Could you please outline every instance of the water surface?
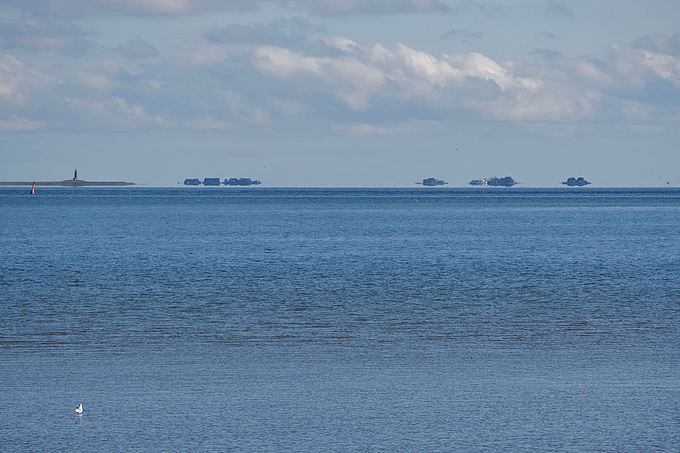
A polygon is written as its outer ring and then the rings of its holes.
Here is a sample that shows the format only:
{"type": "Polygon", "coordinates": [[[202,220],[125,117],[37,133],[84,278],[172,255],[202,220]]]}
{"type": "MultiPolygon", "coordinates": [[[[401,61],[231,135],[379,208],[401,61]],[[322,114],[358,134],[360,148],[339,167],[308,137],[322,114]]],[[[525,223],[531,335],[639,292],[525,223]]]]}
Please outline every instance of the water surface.
{"type": "Polygon", "coordinates": [[[0,414],[0,451],[671,451],[680,444],[680,370],[678,364],[680,330],[680,191],[672,189],[289,189],[239,188],[159,189],[43,188],[33,197],[22,188],[2,188],[0,200],[0,414]],[[72,409],[82,401],[86,413],[78,418],[72,409]]]}

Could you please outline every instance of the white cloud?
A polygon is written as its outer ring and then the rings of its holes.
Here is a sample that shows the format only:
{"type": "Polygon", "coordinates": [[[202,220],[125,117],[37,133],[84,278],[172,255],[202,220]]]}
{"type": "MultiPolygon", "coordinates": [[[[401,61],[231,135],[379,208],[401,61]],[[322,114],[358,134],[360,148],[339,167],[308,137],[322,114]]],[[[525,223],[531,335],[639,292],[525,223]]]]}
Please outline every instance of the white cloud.
{"type": "MultiPolygon", "coordinates": [[[[552,85],[547,81],[534,77],[523,77],[516,74],[512,64],[502,65],[479,53],[448,55],[438,58],[426,52],[416,50],[400,43],[393,51],[378,45],[370,49],[348,46],[354,51],[352,55],[317,58],[305,56],[287,49],[263,47],[257,49],[254,64],[257,69],[275,79],[311,79],[314,83],[311,89],[331,95],[353,110],[367,110],[373,99],[388,99],[392,102],[409,102],[424,103],[437,110],[473,109],[496,119],[514,121],[556,119],[590,116],[601,95],[594,90],[586,90],[552,85]],[[497,87],[497,93],[490,95],[477,91],[474,80],[491,83],[497,87]]],[[[311,84],[300,81],[308,90],[311,84]]]]}
{"type": "Polygon", "coordinates": [[[328,87],[335,87],[330,92],[336,99],[340,100],[353,110],[361,110],[367,108],[369,99],[372,94],[376,93],[385,80],[384,74],[379,68],[373,67],[357,59],[344,56],[335,58],[327,57],[320,58],[303,56],[290,50],[277,47],[266,46],[255,50],[254,67],[272,77],[288,79],[296,77],[310,78],[317,82],[320,90],[328,92],[328,87]]]}
{"type": "Polygon", "coordinates": [[[583,118],[591,116],[594,110],[594,104],[602,97],[599,93],[589,90],[583,93],[574,91],[564,92],[546,90],[541,92],[517,91],[508,96],[489,101],[482,101],[474,99],[468,100],[466,104],[470,107],[484,112],[494,119],[519,122],[524,121],[543,121],[547,120],[554,121],[583,118]]]}
{"type": "Polygon", "coordinates": [[[656,53],[645,50],[641,52],[643,56],[642,64],[651,69],[659,77],[672,83],[676,88],[680,88],[680,58],[664,54],[656,53]]]}
{"type": "Polygon", "coordinates": [[[444,2],[436,0],[298,0],[287,3],[294,7],[307,9],[315,14],[323,16],[347,16],[363,14],[368,15],[380,15],[398,13],[447,13],[451,12],[451,8],[444,2]]]}
{"type": "Polygon", "coordinates": [[[322,41],[329,46],[344,52],[350,53],[354,53],[358,50],[360,50],[360,46],[349,38],[337,36],[332,37],[328,37],[322,41]]]}
{"type": "Polygon", "coordinates": [[[642,91],[648,86],[655,84],[661,80],[668,82],[667,94],[672,96],[674,91],[680,88],[680,58],[666,54],[643,49],[622,48],[613,44],[609,59],[610,68],[608,72],[614,80],[619,90],[627,90],[636,89],[642,91]]]}
{"type": "Polygon", "coordinates": [[[680,56],[680,33],[677,33],[671,36],[660,35],[650,36],[649,35],[637,37],[631,44],[632,47],[636,49],[644,49],[660,53],[678,56],[680,56]]]}
{"type": "MultiPolygon", "coordinates": [[[[67,55],[32,60],[44,72],[38,72],[8,53],[0,58],[0,118],[36,118],[68,128],[106,127],[142,129],[176,126],[197,130],[227,130],[234,127],[281,127],[290,123],[302,128],[306,122],[348,125],[347,133],[376,135],[392,133],[392,126],[417,121],[451,121],[462,116],[482,121],[501,121],[522,124],[574,124],[598,116],[613,123],[650,124],[677,114],[677,105],[672,102],[680,87],[680,58],[643,48],[615,47],[602,59],[568,58],[560,53],[548,60],[533,59],[528,62],[499,61],[477,52],[436,55],[405,44],[361,46],[348,37],[336,36],[288,47],[280,46],[210,42],[196,35],[179,44],[179,49],[165,49],[162,58],[141,58],[156,53],[139,38],[124,42],[143,45],[129,56],[140,58],[134,61],[124,58],[120,48],[110,48],[107,57],[67,55]],[[33,93],[49,94],[38,99],[33,93]]],[[[3,127],[29,127],[15,119],[6,121],[3,127]]],[[[262,30],[279,29],[262,24],[262,30]]]]}
{"type": "Polygon", "coordinates": [[[23,104],[28,93],[41,91],[57,84],[58,80],[54,76],[49,76],[28,68],[20,61],[7,53],[0,58],[0,98],[15,104],[23,104]]]}
{"type": "Polygon", "coordinates": [[[398,77],[404,82],[409,83],[409,79],[418,81],[420,80],[425,81],[432,85],[444,85],[449,81],[460,81],[464,76],[463,72],[459,69],[454,67],[447,61],[441,61],[425,51],[418,51],[399,43],[391,61],[399,66],[395,73],[400,75],[404,73],[410,76],[406,78],[398,77]]]}
{"type": "Polygon", "coordinates": [[[584,61],[576,61],[574,64],[576,71],[586,82],[599,86],[608,86],[613,84],[614,82],[611,76],[610,76],[590,62],[584,61]]]}
{"type": "Polygon", "coordinates": [[[101,2],[107,6],[113,8],[131,11],[135,11],[155,13],[172,14],[185,14],[193,11],[200,6],[200,2],[192,0],[117,0],[114,2],[101,2]]]}
{"type": "Polygon", "coordinates": [[[158,115],[154,115],[147,113],[144,107],[139,104],[134,104],[130,105],[124,98],[116,97],[102,99],[80,98],[67,97],[65,100],[66,105],[83,113],[90,119],[96,119],[110,126],[128,129],[136,129],[154,127],[170,127],[174,125],[174,121],[168,120],[158,115]]]}
{"type": "Polygon", "coordinates": [[[257,9],[260,4],[272,2],[269,0],[56,0],[4,0],[7,4],[25,11],[41,15],[49,14],[66,15],[66,14],[79,16],[104,14],[111,11],[116,11],[131,14],[182,15],[205,11],[252,11],[257,9]]]}
{"type": "Polygon", "coordinates": [[[284,48],[269,46],[256,48],[254,55],[254,64],[257,69],[273,77],[280,78],[290,78],[299,75],[312,75],[321,76],[322,74],[320,63],[323,59],[305,57],[293,51],[284,48]]]}
{"type": "Polygon", "coordinates": [[[474,10],[494,14],[501,10],[496,7],[490,7],[474,0],[457,1],[431,0],[30,0],[3,0],[6,4],[34,14],[43,15],[49,14],[86,16],[91,15],[101,15],[113,11],[129,14],[162,15],[182,15],[206,12],[251,12],[259,10],[262,6],[273,5],[297,11],[305,11],[320,16],[337,16],[435,13],[444,14],[469,10],[474,10]]]}

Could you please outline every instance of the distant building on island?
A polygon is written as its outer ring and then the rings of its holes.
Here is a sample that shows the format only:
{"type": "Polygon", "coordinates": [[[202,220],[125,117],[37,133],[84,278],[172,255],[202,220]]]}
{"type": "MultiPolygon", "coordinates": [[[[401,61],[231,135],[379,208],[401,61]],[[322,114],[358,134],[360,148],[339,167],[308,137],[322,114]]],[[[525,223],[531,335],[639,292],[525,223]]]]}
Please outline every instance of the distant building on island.
{"type": "Polygon", "coordinates": [[[219,186],[223,184],[226,186],[243,186],[260,185],[261,181],[248,178],[232,178],[226,179],[222,182],[219,178],[204,178],[201,182],[201,179],[197,178],[188,178],[184,180],[184,186],[219,186]]]}
{"type": "Polygon", "coordinates": [[[581,187],[587,185],[592,183],[586,180],[582,177],[575,178],[570,176],[567,180],[562,182],[563,185],[566,185],[570,187],[577,186],[581,187]]]}
{"type": "Polygon", "coordinates": [[[432,178],[427,178],[422,180],[422,182],[418,182],[415,184],[421,184],[424,186],[428,186],[430,187],[444,185],[448,184],[448,182],[431,177],[432,178]]]}
{"type": "Polygon", "coordinates": [[[261,181],[257,180],[253,180],[250,178],[230,178],[224,180],[224,184],[228,186],[243,186],[260,185],[261,181]]]}
{"type": "Polygon", "coordinates": [[[108,187],[131,186],[137,185],[135,183],[123,181],[87,181],[78,179],[78,172],[75,168],[72,179],[57,181],[0,181],[0,186],[42,186],[65,187],[108,187]]]}
{"type": "Polygon", "coordinates": [[[492,177],[487,179],[475,179],[469,182],[470,185],[475,186],[480,186],[503,187],[511,187],[518,183],[510,176],[500,178],[496,177],[492,177]]]}
{"type": "Polygon", "coordinates": [[[221,178],[204,178],[203,183],[204,186],[218,186],[221,184],[220,179],[221,178]]]}

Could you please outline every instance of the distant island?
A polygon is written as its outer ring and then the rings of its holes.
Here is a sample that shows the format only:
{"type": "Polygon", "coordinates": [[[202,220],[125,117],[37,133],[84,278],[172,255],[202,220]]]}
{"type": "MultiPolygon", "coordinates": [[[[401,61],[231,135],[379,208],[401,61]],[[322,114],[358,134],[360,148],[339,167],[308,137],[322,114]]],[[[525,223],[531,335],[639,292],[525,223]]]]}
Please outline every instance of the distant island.
{"type": "Polygon", "coordinates": [[[73,178],[69,180],[55,181],[0,181],[0,186],[45,186],[68,187],[100,187],[123,186],[131,186],[136,185],[135,183],[122,181],[87,181],[78,179],[78,173],[76,168],[73,178]]]}
{"type": "Polygon", "coordinates": [[[444,185],[448,184],[448,182],[431,177],[432,178],[427,178],[422,180],[422,182],[418,182],[415,184],[421,184],[424,186],[431,186],[429,187],[435,186],[444,185]]]}
{"type": "Polygon", "coordinates": [[[198,178],[189,178],[184,180],[184,185],[189,186],[219,186],[223,184],[226,186],[243,186],[260,185],[261,181],[257,180],[253,180],[250,178],[234,178],[224,179],[223,183],[220,181],[220,178],[204,178],[202,181],[198,178]]]}
{"type": "Polygon", "coordinates": [[[511,187],[518,183],[510,176],[500,178],[496,177],[492,177],[487,179],[476,179],[469,182],[470,185],[475,186],[480,186],[503,187],[511,187]]]}
{"type": "Polygon", "coordinates": [[[571,187],[576,186],[584,186],[592,183],[586,180],[582,177],[575,178],[570,176],[567,180],[562,182],[563,185],[566,185],[571,187]]]}

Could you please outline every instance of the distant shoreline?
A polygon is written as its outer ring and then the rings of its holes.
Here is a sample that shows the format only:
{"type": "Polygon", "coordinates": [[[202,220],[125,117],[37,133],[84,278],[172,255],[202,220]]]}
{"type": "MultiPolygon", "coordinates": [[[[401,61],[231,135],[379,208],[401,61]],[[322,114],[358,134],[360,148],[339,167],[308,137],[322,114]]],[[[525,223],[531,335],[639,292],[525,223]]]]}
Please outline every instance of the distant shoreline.
{"type": "MultiPolygon", "coordinates": [[[[548,186],[515,186],[511,188],[503,187],[479,187],[466,185],[427,187],[406,185],[402,186],[281,186],[233,187],[225,186],[213,187],[197,186],[163,185],[154,186],[143,183],[136,183],[120,181],[79,181],[75,184],[71,181],[36,181],[36,186],[50,187],[125,187],[132,188],[190,190],[202,191],[223,190],[227,191],[240,189],[247,190],[352,190],[403,190],[410,189],[415,192],[419,191],[426,192],[468,191],[508,193],[515,192],[538,190],[558,190],[568,192],[577,192],[623,190],[680,190],[680,187],[671,185],[653,186],[598,186],[570,187],[562,185],[548,186]]],[[[33,182],[22,182],[0,181],[0,187],[30,187],[33,182]]]]}
{"type": "MultiPolygon", "coordinates": [[[[120,181],[95,181],[73,180],[65,180],[61,181],[36,181],[34,185],[39,186],[71,187],[88,187],[127,186],[134,186],[136,183],[120,181]]],[[[31,181],[0,181],[0,186],[30,186],[35,182],[31,181]]]]}

